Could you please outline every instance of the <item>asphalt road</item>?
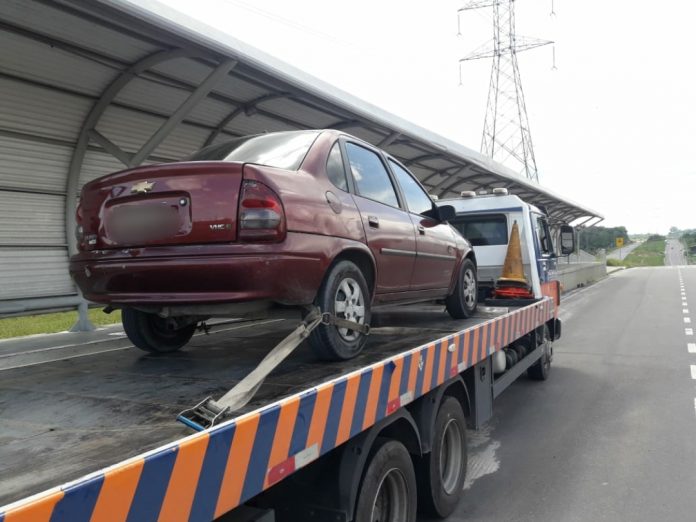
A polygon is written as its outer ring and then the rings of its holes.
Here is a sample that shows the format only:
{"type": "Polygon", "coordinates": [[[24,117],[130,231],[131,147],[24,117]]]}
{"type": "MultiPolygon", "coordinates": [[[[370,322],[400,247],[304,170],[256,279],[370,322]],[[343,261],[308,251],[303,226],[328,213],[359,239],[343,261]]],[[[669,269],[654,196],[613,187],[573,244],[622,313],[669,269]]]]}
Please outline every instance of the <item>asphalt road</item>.
{"type": "Polygon", "coordinates": [[[495,401],[495,414],[487,430],[470,434],[470,482],[463,501],[449,521],[691,521],[696,519],[696,348],[693,335],[687,334],[696,311],[696,266],[677,268],[666,267],[624,270],[576,294],[563,303],[564,336],[557,342],[550,380],[540,384],[521,378],[495,401]],[[683,276],[684,294],[679,284],[683,276]]]}
{"type": "Polygon", "coordinates": [[[687,265],[684,249],[682,244],[679,240],[675,239],[667,239],[666,243],[665,260],[665,264],[669,266],[687,265]]]}

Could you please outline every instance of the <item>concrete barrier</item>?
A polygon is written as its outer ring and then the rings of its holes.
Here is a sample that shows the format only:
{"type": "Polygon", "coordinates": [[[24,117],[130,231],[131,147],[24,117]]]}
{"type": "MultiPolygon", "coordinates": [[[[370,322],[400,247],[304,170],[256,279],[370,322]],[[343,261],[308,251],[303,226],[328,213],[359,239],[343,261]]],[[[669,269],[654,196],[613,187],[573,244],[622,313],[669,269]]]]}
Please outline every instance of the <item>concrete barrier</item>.
{"type": "Polygon", "coordinates": [[[607,275],[606,264],[601,262],[587,262],[583,263],[559,264],[556,272],[558,280],[561,282],[563,290],[566,292],[585,285],[603,278],[607,275]]]}

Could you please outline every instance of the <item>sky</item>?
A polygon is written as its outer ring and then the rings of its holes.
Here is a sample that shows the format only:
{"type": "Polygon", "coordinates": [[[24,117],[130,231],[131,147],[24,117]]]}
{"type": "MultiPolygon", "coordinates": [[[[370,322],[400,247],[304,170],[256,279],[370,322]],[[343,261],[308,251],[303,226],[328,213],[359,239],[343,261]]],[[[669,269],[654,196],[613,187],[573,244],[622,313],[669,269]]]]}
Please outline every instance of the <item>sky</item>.
{"type": "MultiPolygon", "coordinates": [[[[627,226],[629,233],[667,232],[671,226],[696,229],[696,73],[694,29],[696,2],[689,0],[612,0],[555,1],[547,0],[516,0],[517,34],[555,41],[556,69],[552,69],[552,45],[521,53],[518,58],[541,185],[605,215],[603,226],[627,226]]],[[[466,13],[461,19],[462,35],[457,35],[457,10],[468,2],[459,0],[396,0],[335,2],[300,0],[161,0],[167,4],[385,110],[478,151],[481,141],[491,61],[465,62],[459,81],[459,60],[492,37],[492,23],[487,9],[466,13]]]]}

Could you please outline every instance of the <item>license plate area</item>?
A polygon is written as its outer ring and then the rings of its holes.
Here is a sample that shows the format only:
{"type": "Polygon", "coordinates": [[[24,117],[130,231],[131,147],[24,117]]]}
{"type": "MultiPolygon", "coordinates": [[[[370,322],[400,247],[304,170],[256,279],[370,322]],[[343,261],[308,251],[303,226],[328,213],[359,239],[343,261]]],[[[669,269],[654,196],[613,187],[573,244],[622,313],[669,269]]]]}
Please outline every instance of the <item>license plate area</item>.
{"type": "Polygon", "coordinates": [[[127,201],[121,201],[106,208],[105,235],[108,243],[119,245],[136,245],[165,243],[179,237],[189,235],[191,227],[190,199],[188,195],[178,194],[167,196],[160,196],[140,197],[127,201]]]}

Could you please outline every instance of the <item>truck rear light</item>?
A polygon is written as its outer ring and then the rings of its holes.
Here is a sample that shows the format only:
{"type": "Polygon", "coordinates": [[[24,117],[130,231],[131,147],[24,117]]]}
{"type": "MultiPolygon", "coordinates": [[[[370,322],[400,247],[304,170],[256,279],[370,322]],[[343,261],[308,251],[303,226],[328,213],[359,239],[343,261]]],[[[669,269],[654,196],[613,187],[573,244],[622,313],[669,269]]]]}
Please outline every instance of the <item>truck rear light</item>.
{"type": "Polygon", "coordinates": [[[253,180],[245,180],[242,185],[239,212],[238,224],[239,231],[238,240],[249,242],[280,242],[286,237],[285,216],[283,207],[278,195],[265,185],[253,180]]]}

